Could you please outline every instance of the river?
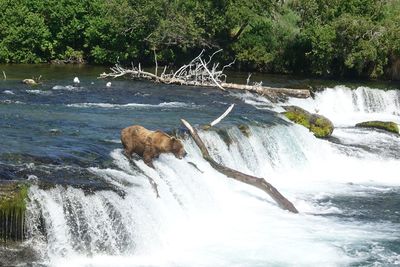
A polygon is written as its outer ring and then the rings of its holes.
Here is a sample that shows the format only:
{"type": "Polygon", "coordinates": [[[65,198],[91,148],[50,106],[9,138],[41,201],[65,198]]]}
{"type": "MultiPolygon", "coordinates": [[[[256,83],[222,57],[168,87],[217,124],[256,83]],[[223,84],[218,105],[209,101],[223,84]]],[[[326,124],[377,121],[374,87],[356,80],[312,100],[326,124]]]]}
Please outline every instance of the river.
{"type": "MultiPolygon", "coordinates": [[[[113,80],[111,87],[95,77],[107,69],[100,67],[54,66],[1,66],[8,78],[0,83],[0,180],[26,180],[30,183],[25,245],[33,248],[37,255],[30,263],[34,266],[247,266],[400,266],[400,136],[378,130],[355,128],[356,123],[367,120],[389,120],[400,124],[400,85],[314,80],[280,76],[253,76],[267,85],[300,87],[309,84],[318,89],[313,99],[289,99],[283,103],[272,103],[263,97],[248,93],[222,91],[215,89],[155,84],[143,81],[113,80]],[[178,133],[189,155],[182,160],[166,154],[154,161],[155,169],[150,169],[138,158],[134,167],[123,155],[119,138],[121,129],[132,124],[178,133]],[[202,157],[197,147],[180,125],[180,119],[185,118],[194,125],[206,124],[218,116],[233,102],[236,108],[214,129],[200,132],[213,157],[223,164],[246,173],[266,178],[299,209],[299,215],[281,210],[264,192],[228,178],[214,170],[202,157]],[[313,112],[317,111],[331,119],[336,127],[330,139],[316,139],[306,128],[291,123],[281,115],[282,105],[297,105],[313,112]],[[42,75],[43,85],[30,87],[21,83],[22,79],[42,75]],[[152,177],[159,186],[160,198],[156,197],[144,173],[152,177]],[[238,125],[248,125],[251,136],[243,135],[238,125]],[[79,87],[72,83],[74,76],[80,77],[79,87]]],[[[235,79],[245,80],[246,74],[235,74],[235,79]]]]}

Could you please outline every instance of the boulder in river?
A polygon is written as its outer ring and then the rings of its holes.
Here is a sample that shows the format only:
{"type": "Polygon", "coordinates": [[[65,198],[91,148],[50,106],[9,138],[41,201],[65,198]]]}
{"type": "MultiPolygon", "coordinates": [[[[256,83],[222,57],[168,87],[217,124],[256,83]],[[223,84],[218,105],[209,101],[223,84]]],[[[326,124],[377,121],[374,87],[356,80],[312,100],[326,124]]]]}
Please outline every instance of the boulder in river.
{"type": "Polygon", "coordinates": [[[367,121],[365,122],[364,122],[356,124],[356,127],[360,127],[373,128],[379,129],[390,132],[399,134],[399,128],[397,124],[393,122],[381,121],[367,121]]]}
{"type": "Polygon", "coordinates": [[[39,84],[33,79],[24,79],[22,82],[22,83],[33,86],[39,84]]]}
{"type": "Polygon", "coordinates": [[[286,111],[282,113],[290,120],[298,124],[302,125],[314,133],[315,136],[319,138],[325,138],[331,136],[334,129],[333,123],[327,118],[321,115],[317,114],[313,114],[299,107],[295,106],[285,106],[283,107],[286,111]]]}
{"type": "Polygon", "coordinates": [[[245,124],[242,124],[238,126],[238,128],[244,136],[249,137],[251,136],[251,131],[249,126],[245,124]]]}

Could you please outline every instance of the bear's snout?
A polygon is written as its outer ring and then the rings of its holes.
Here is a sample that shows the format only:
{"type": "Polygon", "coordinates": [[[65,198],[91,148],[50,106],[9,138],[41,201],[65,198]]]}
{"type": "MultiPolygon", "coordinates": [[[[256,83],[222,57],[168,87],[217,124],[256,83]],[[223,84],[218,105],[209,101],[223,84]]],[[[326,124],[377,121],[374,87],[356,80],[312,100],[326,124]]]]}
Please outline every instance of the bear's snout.
{"type": "Polygon", "coordinates": [[[183,151],[181,151],[177,154],[175,154],[176,158],[181,159],[187,155],[187,153],[184,149],[183,151]]]}
{"type": "Polygon", "coordinates": [[[186,157],[187,153],[185,150],[182,155],[179,156],[179,159],[183,159],[181,158],[186,157]]]}

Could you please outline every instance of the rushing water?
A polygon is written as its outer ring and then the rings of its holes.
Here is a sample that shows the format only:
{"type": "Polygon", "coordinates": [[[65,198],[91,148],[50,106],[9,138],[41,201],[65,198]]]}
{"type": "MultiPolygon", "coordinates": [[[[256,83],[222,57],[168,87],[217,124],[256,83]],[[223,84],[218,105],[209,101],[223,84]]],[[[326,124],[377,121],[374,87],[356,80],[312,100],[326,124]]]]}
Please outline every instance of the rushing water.
{"type": "Polygon", "coordinates": [[[0,82],[0,179],[28,179],[31,183],[26,221],[28,238],[25,243],[36,251],[38,256],[34,263],[54,266],[395,266],[400,264],[400,136],[379,131],[355,128],[356,123],[366,120],[390,120],[400,124],[400,91],[394,89],[386,91],[363,87],[351,89],[345,86],[336,86],[317,92],[313,100],[289,99],[286,103],[274,104],[262,97],[247,93],[224,93],[219,90],[158,85],[146,82],[112,81],[112,88],[107,88],[104,81],[95,79],[102,69],[56,68],[33,69],[25,73],[16,67],[11,67],[15,76],[44,74],[44,84],[33,88],[20,84],[17,78],[0,82]],[[225,165],[253,175],[265,177],[299,208],[300,214],[291,214],[282,210],[263,192],[232,180],[215,171],[202,157],[193,141],[183,133],[179,120],[184,117],[193,124],[206,124],[223,112],[232,103],[236,104],[232,113],[213,130],[199,132],[214,158],[225,165]],[[123,156],[119,139],[120,129],[133,124],[168,131],[178,130],[189,155],[180,161],[171,155],[162,155],[155,162],[155,169],[150,169],[138,158],[135,167],[123,156]],[[278,114],[286,104],[297,105],[330,118],[337,127],[329,140],[317,139],[303,127],[290,123],[278,114]],[[161,197],[157,199],[144,173],[152,177],[158,185],[161,197]],[[251,134],[248,138],[237,127],[242,124],[248,125],[251,134]],[[82,80],[79,87],[72,85],[75,74],[82,80]]]}

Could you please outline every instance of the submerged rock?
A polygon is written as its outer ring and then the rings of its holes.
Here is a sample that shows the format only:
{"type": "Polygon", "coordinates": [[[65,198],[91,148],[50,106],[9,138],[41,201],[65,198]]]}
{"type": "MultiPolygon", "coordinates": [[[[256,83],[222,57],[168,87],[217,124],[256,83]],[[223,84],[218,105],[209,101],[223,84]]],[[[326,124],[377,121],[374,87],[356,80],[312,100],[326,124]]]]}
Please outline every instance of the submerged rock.
{"type": "Polygon", "coordinates": [[[53,135],[57,135],[61,134],[61,130],[56,128],[52,128],[54,129],[50,129],[49,132],[49,133],[53,135]]]}
{"type": "Polygon", "coordinates": [[[384,130],[390,132],[399,134],[399,128],[397,124],[393,122],[377,121],[367,121],[365,122],[364,122],[356,124],[356,128],[357,127],[374,128],[384,130]]]}
{"type": "Polygon", "coordinates": [[[219,136],[229,148],[230,145],[232,145],[233,141],[231,137],[227,131],[228,130],[222,129],[217,129],[216,132],[219,136]]]}
{"type": "Polygon", "coordinates": [[[0,247],[0,266],[31,266],[32,262],[39,260],[39,256],[32,247],[25,244],[21,244],[20,242],[8,242],[0,247]]]}
{"type": "Polygon", "coordinates": [[[238,128],[242,133],[244,136],[249,137],[251,136],[251,131],[249,126],[244,124],[242,124],[238,126],[238,128]]]}
{"type": "Polygon", "coordinates": [[[25,79],[21,82],[28,85],[33,85],[31,86],[36,85],[38,84],[35,80],[31,79],[25,79]]]}
{"type": "Polygon", "coordinates": [[[28,186],[23,183],[11,181],[0,183],[0,239],[6,242],[9,240],[22,241],[24,237],[24,219],[26,207],[26,203],[28,196],[28,186]]]}
{"type": "Polygon", "coordinates": [[[299,107],[295,106],[286,106],[283,107],[286,111],[282,113],[290,120],[298,124],[302,125],[314,133],[315,136],[319,138],[325,138],[331,136],[334,129],[333,123],[327,118],[321,115],[317,114],[313,114],[299,107]]]}

